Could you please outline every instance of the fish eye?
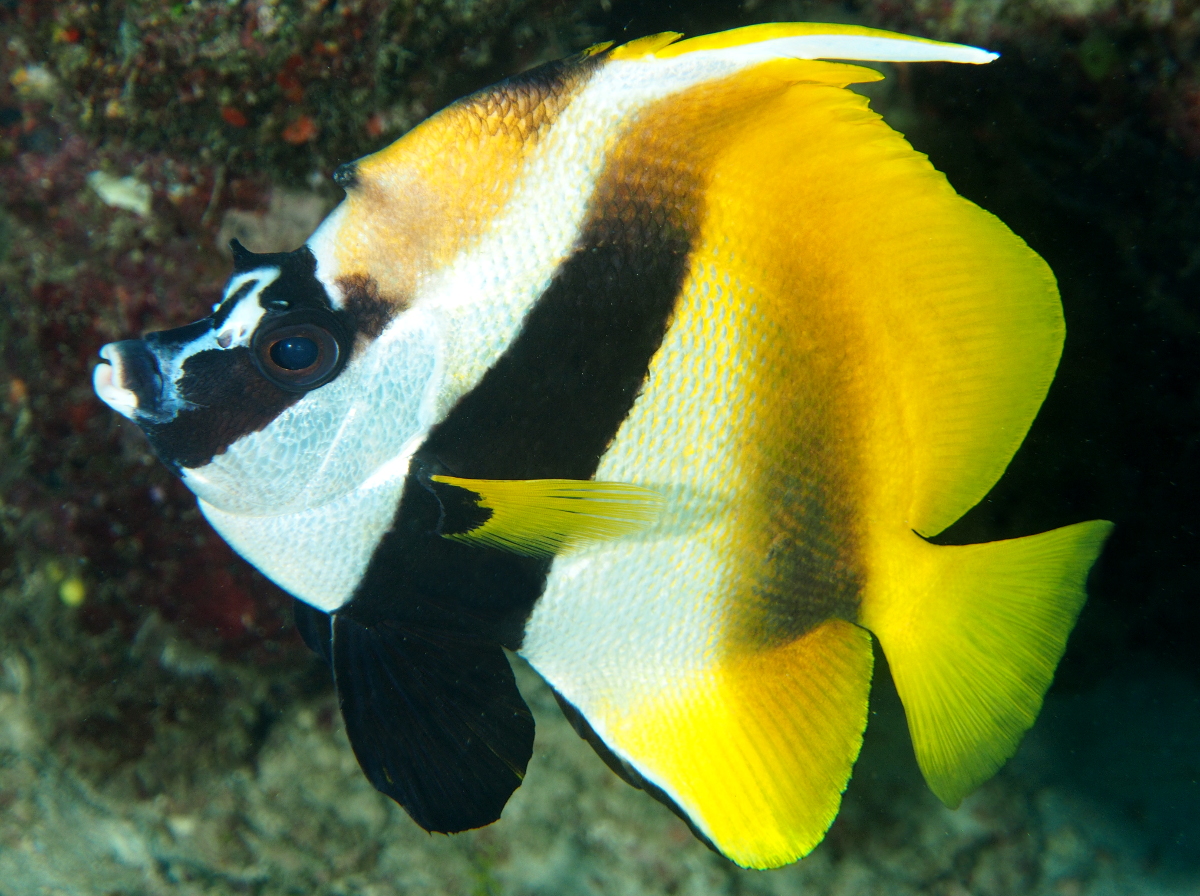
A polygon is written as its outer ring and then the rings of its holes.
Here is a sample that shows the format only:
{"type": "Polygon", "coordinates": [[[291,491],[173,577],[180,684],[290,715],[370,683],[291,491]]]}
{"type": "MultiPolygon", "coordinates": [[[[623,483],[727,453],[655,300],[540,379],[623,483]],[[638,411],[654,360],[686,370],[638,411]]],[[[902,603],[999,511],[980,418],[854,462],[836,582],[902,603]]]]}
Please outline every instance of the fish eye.
{"type": "Polygon", "coordinates": [[[320,348],[316,341],[307,336],[296,335],[274,341],[269,350],[269,355],[273,363],[280,368],[288,371],[295,372],[305,370],[311,367],[318,361],[320,354],[320,348]]]}
{"type": "Polygon", "coordinates": [[[338,340],[330,330],[310,322],[270,328],[265,332],[256,333],[253,343],[255,360],[260,371],[266,378],[281,388],[290,391],[308,391],[326,383],[339,371],[342,352],[338,340]]]}

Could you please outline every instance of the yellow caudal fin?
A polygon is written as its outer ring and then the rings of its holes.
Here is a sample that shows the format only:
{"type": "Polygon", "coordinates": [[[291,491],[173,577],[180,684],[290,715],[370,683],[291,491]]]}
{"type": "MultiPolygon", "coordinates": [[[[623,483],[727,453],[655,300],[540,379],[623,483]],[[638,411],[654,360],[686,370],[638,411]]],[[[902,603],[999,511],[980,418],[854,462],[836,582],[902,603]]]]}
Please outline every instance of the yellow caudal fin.
{"type": "Polygon", "coordinates": [[[653,491],[627,483],[558,479],[522,480],[480,480],[438,475],[431,477],[443,509],[440,533],[448,539],[489,546],[528,556],[548,557],[585,543],[612,539],[644,530],[656,521],[662,509],[663,499],[653,491]]]}
{"type": "Polygon", "coordinates": [[[881,547],[874,577],[885,584],[867,587],[860,620],[879,638],[905,709],[917,759],[931,790],[952,808],[1014,754],[1024,733],[1033,725],[1084,600],[1086,577],[1113,525],[1105,521],[1091,521],[1024,538],[965,546],[936,546],[908,533],[881,547]]]}
{"type": "Polygon", "coordinates": [[[725,855],[743,867],[764,869],[784,865],[807,855],[822,839],[836,814],[862,741],[872,669],[871,637],[861,627],[832,619],[789,643],[726,658],[718,667],[688,684],[632,707],[590,707],[589,720],[611,749],[685,811],[695,826],[725,855]]]}

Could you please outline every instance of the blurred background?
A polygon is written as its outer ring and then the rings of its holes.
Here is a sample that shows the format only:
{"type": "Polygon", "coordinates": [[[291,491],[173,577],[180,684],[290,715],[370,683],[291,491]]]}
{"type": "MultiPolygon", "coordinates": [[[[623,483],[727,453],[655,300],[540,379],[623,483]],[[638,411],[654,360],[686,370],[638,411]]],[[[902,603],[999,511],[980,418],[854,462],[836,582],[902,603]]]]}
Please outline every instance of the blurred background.
{"type": "Polygon", "coordinates": [[[1200,8],[1196,0],[863,0],[843,3],[488,0],[135,0],[105,2],[0,1],[0,894],[453,893],[1200,894],[1200,540],[1195,509],[1200,501],[1200,8]],[[294,634],[289,599],[235,556],[200,518],[190,494],[151,457],[139,432],[94,399],[89,376],[102,343],[192,321],[208,312],[229,273],[231,237],[260,252],[295,249],[341,196],[329,176],[335,166],[384,146],[451,100],[503,77],[598,42],[672,30],[694,35],[761,21],[846,21],[987,47],[1003,55],[990,66],[882,65],[888,80],[868,88],[874,106],[973,201],[995,213],[1049,262],[1059,278],[1069,331],[1059,374],[1029,437],[993,494],[939,540],[964,543],[1016,536],[1098,516],[1118,523],[1041,718],[1013,762],[955,813],[942,808],[922,784],[881,656],[863,756],[830,837],[802,864],[771,873],[741,871],[701,846],[666,809],[617,780],[565,724],[535,674],[518,671],[539,723],[539,743],[525,783],[496,826],[451,838],[424,834],[363,779],[344,737],[327,674],[294,634]]]}

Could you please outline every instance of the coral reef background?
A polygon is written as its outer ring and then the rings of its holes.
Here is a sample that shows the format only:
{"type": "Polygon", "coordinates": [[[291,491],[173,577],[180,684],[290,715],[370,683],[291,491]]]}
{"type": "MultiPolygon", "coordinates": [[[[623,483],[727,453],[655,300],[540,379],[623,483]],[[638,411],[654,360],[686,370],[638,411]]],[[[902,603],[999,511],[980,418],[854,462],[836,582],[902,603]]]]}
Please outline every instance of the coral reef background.
{"type": "Polygon", "coordinates": [[[208,894],[503,893],[1200,894],[1200,671],[1195,643],[1200,621],[1200,70],[1200,4],[1193,0],[855,0],[846,3],[493,0],[216,0],[103,2],[0,0],[0,893],[208,894]],[[829,839],[804,863],[773,873],[742,872],[708,851],[665,809],[617,780],[571,731],[532,672],[520,671],[540,728],[529,776],[497,826],[451,838],[425,835],[362,778],[344,737],[327,677],[290,628],[290,600],[230,552],[201,519],[190,496],[149,454],[139,433],[92,397],[89,371],[103,342],[196,319],[220,295],[232,235],[258,251],[293,249],[338,199],[331,168],[387,144],[444,103],[506,75],[598,42],[672,29],[693,34],[767,20],[857,21],[997,49],[1003,58],[989,66],[889,66],[871,101],[970,198],[997,214],[1052,264],[1061,285],[1069,333],[1059,376],[1029,438],[994,493],[942,538],[950,542],[999,539],[1098,516],[1118,522],[1042,717],[1013,763],[955,813],[943,809],[922,785],[888,676],[879,676],[863,755],[829,839]]]}

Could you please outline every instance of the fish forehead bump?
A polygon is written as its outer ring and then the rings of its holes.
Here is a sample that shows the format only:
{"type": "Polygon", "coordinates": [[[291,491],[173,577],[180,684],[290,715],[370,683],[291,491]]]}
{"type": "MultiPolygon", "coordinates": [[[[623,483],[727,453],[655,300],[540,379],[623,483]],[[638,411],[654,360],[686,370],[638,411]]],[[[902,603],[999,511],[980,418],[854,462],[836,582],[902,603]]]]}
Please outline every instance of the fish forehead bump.
{"type": "Polygon", "coordinates": [[[598,60],[575,58],[547,64],[471,95],[442,110],[384,149],[339,170],[339,181],[347,188],[347,197],[310,240],[322,261],[323,275],[332,281],[348,275],[371,273],[385,296],[411,296],[428,273],[439,268],[489,228],[531,155],[598,66],[598,60]]]}
{"type": "Polygon", "coordinates": [[[473,304],[505,291],[504,279],[536,277],[541,286],[569,251],[607,154],[647,106],[705,82],[720,79],[754,62],[727,50],[663,59],[618,59],[606,52],[553,64],[506,81],[446,108],[388,147],[339,171],[348,194],[308,241],[318,261],[318,275],[336,302],[344,278],[370,274],[385,297],[404,306],[435,297],[446,302],[473,304]],[[463,268],[487,269],[491,280],[475,274],[463,268]]]}

